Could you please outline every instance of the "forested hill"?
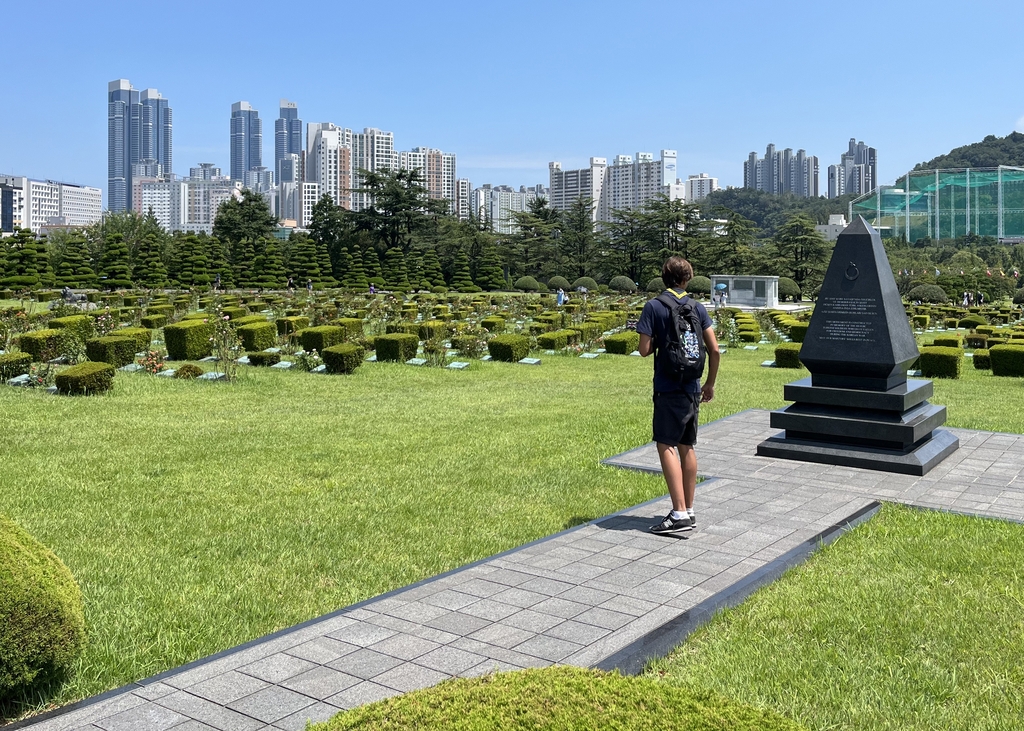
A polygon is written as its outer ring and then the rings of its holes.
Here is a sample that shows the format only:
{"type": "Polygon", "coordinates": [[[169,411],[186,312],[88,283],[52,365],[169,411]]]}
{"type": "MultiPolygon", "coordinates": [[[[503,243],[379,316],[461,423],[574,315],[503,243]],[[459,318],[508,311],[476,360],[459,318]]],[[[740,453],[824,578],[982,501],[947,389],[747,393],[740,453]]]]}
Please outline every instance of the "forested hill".
{"type": "Polygon", "coordinates": [[[939,168],[994,167],[999,165],[1024,166],[1024,133],[1013,132],[1005,137],[987,136],[980,142],[970,144],[952,150],[948,153],[917,165],[914,170],[927,170],[939,168]]]}

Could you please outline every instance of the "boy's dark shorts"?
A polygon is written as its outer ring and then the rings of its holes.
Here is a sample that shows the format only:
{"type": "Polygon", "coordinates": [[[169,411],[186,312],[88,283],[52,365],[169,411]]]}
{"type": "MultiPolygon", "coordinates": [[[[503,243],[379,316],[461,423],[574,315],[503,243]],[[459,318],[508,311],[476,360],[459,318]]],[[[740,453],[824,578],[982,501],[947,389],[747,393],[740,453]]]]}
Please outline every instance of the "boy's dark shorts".
{"type": "Polygon", "coordinates": [[[682,391],[678,392],[655,392],[653,398],[654,405],[653,418],[653,440],[662,444],[692,446],[696,443],[700,398],[700,392],[695,393],[682,391]]]}

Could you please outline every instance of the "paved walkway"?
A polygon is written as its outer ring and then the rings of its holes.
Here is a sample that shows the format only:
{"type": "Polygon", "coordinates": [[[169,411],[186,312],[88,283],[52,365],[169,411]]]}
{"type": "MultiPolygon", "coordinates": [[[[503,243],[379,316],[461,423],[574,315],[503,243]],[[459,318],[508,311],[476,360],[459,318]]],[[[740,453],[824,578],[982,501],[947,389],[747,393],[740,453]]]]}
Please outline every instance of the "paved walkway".
{"type": "MultiPolygon", "coordinates": [[[[1024,436],[960,430],[961,449],[924,478],[756,457],[755,444],[773,433],[765,411],[747,411],[702,427],[698,449],[701,473],[710,477],[698,487],[697,529],[684,540],[651,536],[645,529],[670,508],[665,497],[340,611],[85,702],[62,713],[23,724],[35,731],[96,730],[117,731],[303,729],[307,720],[322,721],[338,711],[459,676],[470,676],[498,670],[565,664],[638,670],[646,657],[665,651],[716,606],[741,599],[761,581],[770,580],[851,517],[864,516],[881,500],[1011,519],[1024,518],[1024,436]]],[[[657,454],[651,444],[606,460],[609,465],[658,472],[657,454]]]]}

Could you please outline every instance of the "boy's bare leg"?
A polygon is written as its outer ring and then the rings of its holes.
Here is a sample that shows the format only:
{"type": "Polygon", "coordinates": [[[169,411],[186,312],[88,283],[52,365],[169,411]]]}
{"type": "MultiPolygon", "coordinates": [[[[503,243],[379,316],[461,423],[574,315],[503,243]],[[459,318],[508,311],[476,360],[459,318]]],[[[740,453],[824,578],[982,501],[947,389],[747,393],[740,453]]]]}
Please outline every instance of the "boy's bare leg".
{"type": "Polygon", "coordinates": [[[695,450],[689,445],[681,445],[677,446],[660,443],[656,443],[663,473],[672,503],[673,510],[683,512],[692,507],[694,502],[697,471],[697,462],[695,450]]]}

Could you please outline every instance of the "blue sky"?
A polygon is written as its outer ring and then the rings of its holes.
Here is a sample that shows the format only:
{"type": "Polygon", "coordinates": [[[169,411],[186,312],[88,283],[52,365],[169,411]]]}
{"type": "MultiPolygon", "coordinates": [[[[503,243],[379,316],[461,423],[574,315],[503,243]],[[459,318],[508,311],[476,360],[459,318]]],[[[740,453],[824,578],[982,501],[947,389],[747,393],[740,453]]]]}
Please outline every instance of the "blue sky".
{"type": "Polygon", "coordinates": [[[1018,1],[930,2],[741,1],[518,2],[221,2],[141,3],[57,0],[46,5],[46,18],[33,3],[9,3],[3,10],[5,71],[0,77],[0,171],[106,187],[106,87],[111,79],[127,78],[138,88],[156,87],[170,102],[174,112],[174,169],[180,175],[201,160],[227,167],[230,104],[245,99],[258,109],[264,122],[264,163],[272,166],[273,124],[281,97],[297,102],[303,121],[328,121],[358,130],[372,126],[394,132],[398,150],[424,145],[458,153],[458,175],[480,183],[527,185],[547,181],[547,162],[558,159],[566,169],[585,165],[589,157],[677,149],[680,176],[707,171],[725,185],[742,185],[742,162],[752,149],[762,154],[768,142],[818,155],[822,177],[854,136],[877,148],[881,182],[889,182],[913,165],[962,144],[1024,128],[1024,90],[1017,36],[1024,25],[1024,4],[1018,1]]]}

